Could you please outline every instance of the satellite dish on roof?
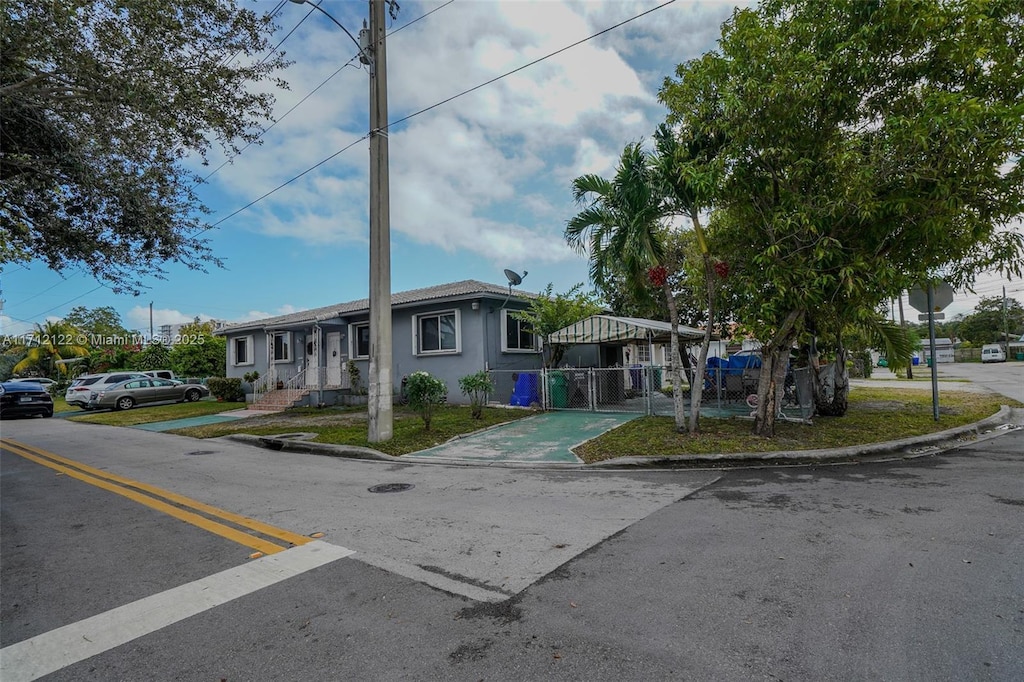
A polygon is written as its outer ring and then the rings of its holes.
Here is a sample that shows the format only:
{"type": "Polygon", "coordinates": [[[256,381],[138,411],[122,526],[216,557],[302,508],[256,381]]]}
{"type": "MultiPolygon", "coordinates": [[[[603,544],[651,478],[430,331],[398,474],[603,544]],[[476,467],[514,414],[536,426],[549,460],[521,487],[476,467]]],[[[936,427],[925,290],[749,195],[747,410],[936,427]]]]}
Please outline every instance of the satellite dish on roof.
{"type": "Polygon", "coordinates": [[[521,277],[518,273],[509,269],[505,269],[504,273],[508,280],[510,286],[517,286],[521,284],[523,279],[528,273],[526,270],[521,277]]]}
{"type": "MultiPolygon", "coordinates": [[[[510,269],[504,269],[504,273],[509,283],[509,293],[506,299],[506,304],[511,295],[513,286],[517,286],[521,284],[523,278],[529,273],[524,270],[522,276],[510,269]]],[[[504,308],[504,302],[502,306],[504,308]]]]}

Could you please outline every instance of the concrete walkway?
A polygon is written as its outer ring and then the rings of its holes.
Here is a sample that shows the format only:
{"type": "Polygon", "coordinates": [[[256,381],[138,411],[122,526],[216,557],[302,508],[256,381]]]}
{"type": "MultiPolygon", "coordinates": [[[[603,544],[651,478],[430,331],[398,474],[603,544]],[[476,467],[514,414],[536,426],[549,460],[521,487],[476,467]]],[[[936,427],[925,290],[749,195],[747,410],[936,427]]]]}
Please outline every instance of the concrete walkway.
{"type": "Polygon", "coordinates": [[[565,411],[544,413],[522,419],[467,436],[443,445],[402,457],[402,461],[428,460],[433,461],[459,461],[504,463],[517,462],[578,464],[582,462],[570,449],[640,416],[635,414],[580,412],[565,411]]]}

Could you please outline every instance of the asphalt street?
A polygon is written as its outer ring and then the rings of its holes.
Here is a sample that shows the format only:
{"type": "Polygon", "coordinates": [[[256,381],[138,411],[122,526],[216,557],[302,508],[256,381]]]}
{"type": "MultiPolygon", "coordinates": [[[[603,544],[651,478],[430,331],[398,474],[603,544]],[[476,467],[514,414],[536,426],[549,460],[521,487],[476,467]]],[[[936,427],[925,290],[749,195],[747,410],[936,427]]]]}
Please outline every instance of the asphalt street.
{"type": "Polygon", "coordinates": [[[223,441],[197,441],[166,434],[49,420],[3,422],[3,437],[136,482],[123,488],[135,495],[143,484],[185,496],[175,506],[201,505],[248,517],[304,537],[318,532],[339,557],[242,589],[253,569],[306,550],[311,544],[253,560],[252,548],[4,449],[0,467],[0,680],[27,679],[9,666],[25,650],[55,659],[52,642],[86,650],[114,630],[125,642],[52,668],[51,680],[617,679],[1024,680],[1024,430],[1013,431],[939,455],[889,464],[712,471],[584,472],[388,464],[264,450],[223,441]],[[151,603],[170,593],[194,610],[175,622],[154,624],[151,603]],[[226,575],[238,594],[211,600],[211,579],[226,575]],[[404,492],[372,493],[369,487],[412,483],[404,492]]]}

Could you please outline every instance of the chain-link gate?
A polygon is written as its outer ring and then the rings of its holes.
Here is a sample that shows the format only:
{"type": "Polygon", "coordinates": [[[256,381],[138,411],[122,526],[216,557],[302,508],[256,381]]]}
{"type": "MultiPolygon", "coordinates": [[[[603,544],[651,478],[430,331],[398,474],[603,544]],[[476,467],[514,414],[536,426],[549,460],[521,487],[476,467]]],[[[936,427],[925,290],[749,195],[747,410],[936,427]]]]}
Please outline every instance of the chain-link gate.
{"type": "MultiPolygon", "coordinates": [[[[488,399],[499,404],[553,410],[634,413],[667,416],[675,414],[669,368],[660,366],[636,366],[631,367],[538,369],[525,371],[493,370],[489,373],[496,388],[488,399]]],[[[755,407],[761,367],[747,367],[737,370],[711,367],[706,371],[702,387],[702,413],[711,416],[750,415],[755,407]]],[[[809,368],[797,368],[787,377],[782,407],[782,418],[807,419],[813,414],[813,398],[809,368]]],[[[684,380],[683,390],[689,395],[689,385],[684,380]]],[[[684,406],[689,412],[689,399],[684,406]]]]}

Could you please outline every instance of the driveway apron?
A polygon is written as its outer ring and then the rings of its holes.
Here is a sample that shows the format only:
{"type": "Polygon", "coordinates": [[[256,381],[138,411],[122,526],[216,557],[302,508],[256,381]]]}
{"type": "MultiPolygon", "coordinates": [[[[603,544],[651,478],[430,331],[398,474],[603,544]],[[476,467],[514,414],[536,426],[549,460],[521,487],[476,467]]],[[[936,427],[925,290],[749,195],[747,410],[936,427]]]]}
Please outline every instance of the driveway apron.
{"type": "Polygon", "coordinates": [[[131,427],[137,429],[158,432],[167,431],[175,429],[206,425],[236,420],[241,417],[222,414],[213,414],[159,422],[137,424],[131,427]]]}
{"type": "Polygon", "coordinates": [[[545,462],[578,463],[582,461],[571,452],[571,448],[640,416],[634,414],[575,412],[566,411],[545,413],[522,419],[467,436],[433,448],[405,456],[402,460],[413,460],[419,458],[438,460],[456,460],[482,462],[545,462]]]}

